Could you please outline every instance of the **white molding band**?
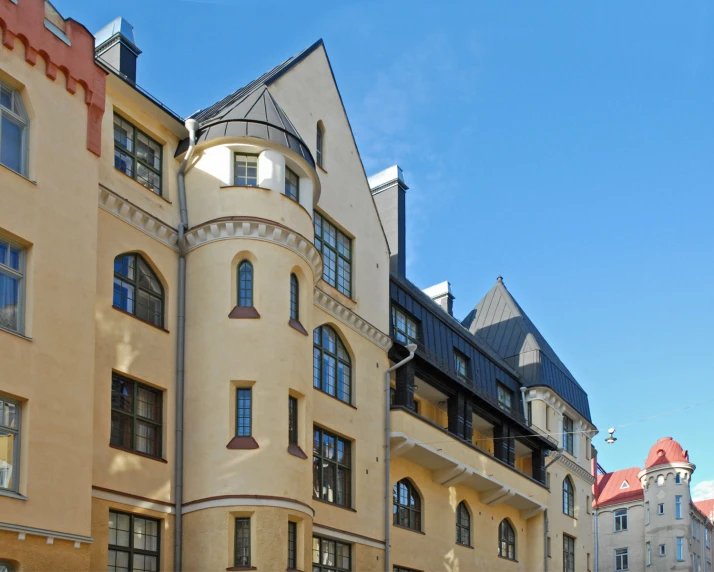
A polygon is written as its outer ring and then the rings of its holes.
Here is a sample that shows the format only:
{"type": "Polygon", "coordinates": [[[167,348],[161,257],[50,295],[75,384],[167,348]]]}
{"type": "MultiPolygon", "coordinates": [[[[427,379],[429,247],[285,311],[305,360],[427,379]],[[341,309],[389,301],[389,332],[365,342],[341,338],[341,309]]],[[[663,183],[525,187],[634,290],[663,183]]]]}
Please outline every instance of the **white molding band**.
{"type": "Polygon", "coordinates": [[[108,189],[99,185],[99,207],[110,213],[173,250],[178,251],[178,235],[176,230],[108,189]]]}
{"type": "Polygon", "coordinates": [[[314,290],[314,304],[335,318],[384,350],[388,351],[392,345],[391,338],[370,324],[355,313],[321,290],[317,286],[314,290]]]}
{"type": "Polygon", "coordinates": [[[260,506],[289,509],[303,513],[312,519],[314,516],[314,509],[297,502],[284,499],[278,499],[247,497],[229,497],[227,498],[218,498],[199,502],[194,504],[184,505],[182,511],[185,514],[206,509],[245,506],[260,506]]]}
{"type": "Polygon", "coordinates": [[[94,542],[94,538],[90,537],[37,528],[26,526],[0,522],[0,531],[7,531],[17,533],[20,541],[25,540],[26,535],[45,537],[47,544],[53,544],[55,539],[67,540],[74,543],[74,547],[78,548],[83,544],[89,544],[94,542]]]}
{"type": "Polygon", "coordinates": [[[220,220],[207,222],[192,228],[185,235],[187,253],[213,241],[239,238],[271,242],[294,252],[303,258],[310,266],[316,281],[321,278],[323,269],[322,258],[318,250],[308,239],[286,227],[272,221],[247,217],[231,217],[230,220],[220,220]]]}
{"type": "Polygon", "coordinates": [[[153,511],[168,514],[174,514],[175,510],[173,506],[166,505],[132,497],[118,493],[110,492],[102,490],[94,489],[92,491],[92,497],[108,501],[115,502],[153,511]]]}
{"type": "Polygon", "coordinates": [[[362,536],[343,531],[339,531],[321,526],[317,524],[313,524],[312,530],[314,534],[331,539],[345,541],[345,542],[362,544],[368,546],[384,550],[385,546],[384,542],[375,541],[362,536]]]}

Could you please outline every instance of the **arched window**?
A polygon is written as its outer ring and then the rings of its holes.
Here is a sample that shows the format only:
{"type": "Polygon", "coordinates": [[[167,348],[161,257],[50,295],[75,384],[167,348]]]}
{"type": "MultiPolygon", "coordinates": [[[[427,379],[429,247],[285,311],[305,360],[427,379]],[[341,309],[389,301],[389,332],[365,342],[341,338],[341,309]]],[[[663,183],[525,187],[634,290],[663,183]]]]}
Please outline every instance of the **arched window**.
{"type": "Polygon", "coordinates": [[[299,320],[299,282],[297,276],[293,273],[291,273],[290,278],[290,318],[297,321],[299,320]]]}
{"type": "Polygon", "coordinates": [[[514,529],[508,520],[504,518],[499,525],[499,556],[506,559],[515,560],[516,558],[516,546],[515,533],[514,529]]]}
{"type": "Polygon", "coordinates": [[[336,332],[329,326],[324,325],[315,329],[313,336],[314,343],[313,358],[313,377],[314,387],[347,403],[351,403],[351,360],[342,342],[336,332]]]}
{"type": "Polygon", "coordinates": [[[238,307],[253,307],[253,266],[251,262],[247,260],[242,260],[238,266],[238,307]]]}
{"type": "Polygon", "coordinates": [[[461,501],[457,507],[456,514],[456,542],[461,545],[470,546],[471,544],[471,520],[469,512],[465,502],[461,501]]]}
{"type": "Polygon", "coordinates": [[[393,524],[418,531],[422,531],[421,518],[421,498],[418,492],[410,480],[406,478],[396,483],[393,488],[393,524]]]}
{"type": "Polygon", "coordinates": [[[117,255],[114,262],[114,273],[113,306],[134,315],[140,319],[163,329],[164,305],[164,290],[155,273],[141,255],[134,253],[117,255]]]}
{"type": "Polygon", "coordinates": [[[566,476],[563,482],[563,513],[570,516],[574,516],[574,486],[569,476],[566,476]]]}
{"type": "Polygon", "coordinates": [[[27,159],[29,120],[18,91],[6,84],[0,81],[0,163],[22,175],[27,176],[27,159]]]}
{"type": "Polygon", "coordinates": [[[324,140],[325,136],[324,132],[324,128],[321,122],[317,122],[316,139],[316,160],[318,166],[324,168],[323,158],[324,150],[324,140]]]}

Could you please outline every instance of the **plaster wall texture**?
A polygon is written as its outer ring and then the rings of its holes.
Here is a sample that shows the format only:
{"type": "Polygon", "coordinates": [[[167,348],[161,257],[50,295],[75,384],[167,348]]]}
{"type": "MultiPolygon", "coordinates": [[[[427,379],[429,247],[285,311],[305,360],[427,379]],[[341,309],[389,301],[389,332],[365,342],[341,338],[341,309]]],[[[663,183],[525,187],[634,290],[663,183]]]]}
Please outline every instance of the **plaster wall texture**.
{"type": "MultiPolygon", "coordinates": [[[[67,92],[61,71],[53,82],[45,74],[41,58],[34,67],[26,63],[23,43],[17,40],[13,51],[0,46],[0,78],[19,90],[30,119],[29,138],[29,180],[0,165],[0,187],[2,194],[0,213],[0,236],[26,247],[24,332],[28,339],[0,330],[0,347],[3,358],[0,393],[23,402],[19,492],[27,497],[26,501],[0,495],[0,521],[89,536],[90,531],[91,443],[85,436],[91,434],[93,388],[90,380],[94,366],[94,316],[91,301],[95,287],[96,245],[96,183],[100,160],[87,149],[87,109],[80,86],[76,95],[67,92]]],[[[11,545],[30,554],[38,541],[34,539],[18,543],[16,536],[11,545]]],[[[57,552],[37,557],[53,563],[57,552]]],[[[39,568],[43,560],[33,560],[39,568]]]]}
{"type": "Polygon", "coordinates": [[[47,544],[44,537],[27,535],[24,540],[18,540],[16,532],[0,531],[0,558],[11,563],[18,572],[73,572],[90,570],[90,545],[82,544],[80,548],[74,548],[74,543],[70,541],[55,539],[53,544],[47,544]]]}
{"type": "MultiPolygon", "coordinates": [[[[599,567],[600,571],[613,571],[615,567],[615,550],[628,548],[629,568],[633,570],[644,570],[646,563],[646,551],[644,535],[645,529],[645,506],[642,500],[633,502],[617,504],[598,509],[599,567]],[[620,509],[627,509],[628,529],[615,532],[615,525],[614,512],[620,509]]],[[[657,557],[656,552],[657,548],[656,544],[651,544],[651,551],[653,563],[657,557]]]]}

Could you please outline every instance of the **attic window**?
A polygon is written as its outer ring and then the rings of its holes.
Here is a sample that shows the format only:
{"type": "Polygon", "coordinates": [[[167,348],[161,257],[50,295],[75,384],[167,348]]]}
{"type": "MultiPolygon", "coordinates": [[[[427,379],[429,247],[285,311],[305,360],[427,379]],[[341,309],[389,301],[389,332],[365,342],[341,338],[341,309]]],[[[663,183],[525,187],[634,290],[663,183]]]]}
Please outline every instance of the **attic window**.
{"type": "Polygon", "coordinates": [[[625,480],[621,485],[620,489],[626,489],[630,487],[629,483],[625,480]]]}

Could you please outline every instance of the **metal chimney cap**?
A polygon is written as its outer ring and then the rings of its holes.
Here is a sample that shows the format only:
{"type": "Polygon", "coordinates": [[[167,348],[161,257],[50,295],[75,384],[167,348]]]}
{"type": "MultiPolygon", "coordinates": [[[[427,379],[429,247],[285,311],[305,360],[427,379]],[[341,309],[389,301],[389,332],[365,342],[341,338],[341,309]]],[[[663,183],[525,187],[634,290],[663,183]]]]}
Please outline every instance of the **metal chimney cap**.
{"type": "Polygon", "coordinates": [[[95,34],[95,50],[115,37],[120,36],[130,48],[137,52],[137,56],[142,51],[136,46],[136,42],[134,28],[131,24],[122,17],[117,17],[95,34]]]}

